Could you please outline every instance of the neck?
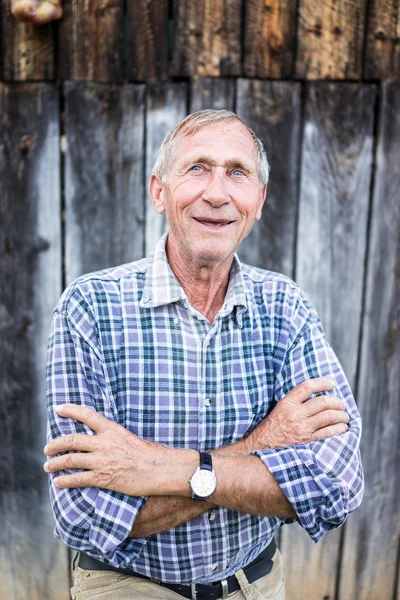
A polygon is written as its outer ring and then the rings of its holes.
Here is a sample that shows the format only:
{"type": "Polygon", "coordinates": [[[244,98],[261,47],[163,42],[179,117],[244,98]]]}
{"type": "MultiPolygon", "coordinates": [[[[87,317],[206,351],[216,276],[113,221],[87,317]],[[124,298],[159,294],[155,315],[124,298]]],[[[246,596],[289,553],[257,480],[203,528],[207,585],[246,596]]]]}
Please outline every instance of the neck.
{"type": "Polygon", "coordinates": [[[185,257],[179,252],[167,241],[166,251],[170,267],[188,297],[189,303],[212,323],[216,315],[223,304],[228,286],[230,269],[233,261],[233,257],[219,262],[205,263],[196,263],[185,257]]]}

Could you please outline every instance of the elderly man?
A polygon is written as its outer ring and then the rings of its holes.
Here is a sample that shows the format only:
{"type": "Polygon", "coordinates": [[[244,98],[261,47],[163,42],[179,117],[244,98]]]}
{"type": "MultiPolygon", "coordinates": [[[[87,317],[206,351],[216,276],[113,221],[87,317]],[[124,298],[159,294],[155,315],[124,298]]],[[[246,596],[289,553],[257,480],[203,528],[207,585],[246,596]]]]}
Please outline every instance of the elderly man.
{"type": "Polygon", "coordinates": [[[188,116],[163,141],[148,187],[156,210],[167,215],[169,227],[150,258],[82,276],[67,288],[55,310],[48,355],[48,390],[49,434],[45,470],[51,474],[51,499],[56,522],[56,534],[75,551],[73,598],[131,599],[228,598],[241,599],[284,598],[282,558],[272,538],[282,525],[297,520],[317,542],[326,531],[340,526],[360,502],[364,491],[359,451],[361,421],[349,386],[310,301],[294,282],[282,275],[241,264],[234,252],[261,216],[269,170],[263,146],[252,130],[232,112],[204,110],[188,116]]]}

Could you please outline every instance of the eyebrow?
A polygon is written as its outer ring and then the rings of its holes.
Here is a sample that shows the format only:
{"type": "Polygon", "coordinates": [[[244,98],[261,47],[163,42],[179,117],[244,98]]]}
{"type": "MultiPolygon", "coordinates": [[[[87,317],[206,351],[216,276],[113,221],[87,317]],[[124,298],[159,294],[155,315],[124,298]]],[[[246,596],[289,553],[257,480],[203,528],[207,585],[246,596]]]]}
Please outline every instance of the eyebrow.
{"type": "MultiPolygon", "coordinates": [[[[215,165],[216,161],[212,157],[205,155],[195,156],[184,161],[182,164],[181,168],[184,169],[194,164],[201,163],[215,165]]],[[[228,159],[223,165],[229,169],[235,168],[239,168],[247,172],[251,172],[251,168],[243,163],[240,159],[236,158],[228,159]]]]}

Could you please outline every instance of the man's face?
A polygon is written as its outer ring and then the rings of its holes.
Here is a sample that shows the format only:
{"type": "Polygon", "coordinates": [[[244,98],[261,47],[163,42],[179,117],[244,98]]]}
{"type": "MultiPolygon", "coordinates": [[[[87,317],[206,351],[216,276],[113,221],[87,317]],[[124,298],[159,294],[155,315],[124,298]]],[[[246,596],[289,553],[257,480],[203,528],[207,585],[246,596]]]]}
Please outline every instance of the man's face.
{"type": "Polygon", "coordinates": [[[184,136],[179,139],[177,153],[163,184],[153,174],[150,184],[150,192],[157,211],[161,213],[166,212],[169,224],[169,234],[168,247],[180,252],[181,257],[196,263],[218,262],[231,257],[241,242],[251,230],[255,221],[260,219],[262,206],[265,198],[266,188],[260,188],[256,164],[256,152],[254,142],[249,132],[240,122],[232,121],[207,125],[191,136],[184,136]]]}

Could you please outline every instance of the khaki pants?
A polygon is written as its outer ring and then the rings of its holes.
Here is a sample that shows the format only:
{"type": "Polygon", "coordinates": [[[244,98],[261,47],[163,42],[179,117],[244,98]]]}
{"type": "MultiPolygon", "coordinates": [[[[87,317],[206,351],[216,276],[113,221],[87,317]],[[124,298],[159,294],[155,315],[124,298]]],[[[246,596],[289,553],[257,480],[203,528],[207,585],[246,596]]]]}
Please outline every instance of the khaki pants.
{"type": "MultiPolygon", "coordinates": [[[[73,600],[141,600],[145,599],[156,600],[183,600],[182,596],[162,586],[143,579],[110,571],[94,571],[84,570],[78,567],[73,567],[73,578],[74,584],[71,590],[71,596],[73,600]]],[[[283,565],[281,554],[277,548],[273,558],[274,566],[270,573],[251,584],[248,583],[245,575],[242,570],[238,570],[235,574],[241,589],[227,596],[231,600],[285,600],[283,565]]]]}

